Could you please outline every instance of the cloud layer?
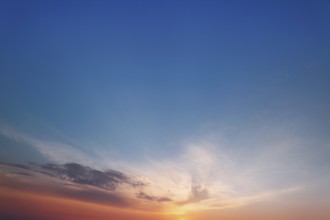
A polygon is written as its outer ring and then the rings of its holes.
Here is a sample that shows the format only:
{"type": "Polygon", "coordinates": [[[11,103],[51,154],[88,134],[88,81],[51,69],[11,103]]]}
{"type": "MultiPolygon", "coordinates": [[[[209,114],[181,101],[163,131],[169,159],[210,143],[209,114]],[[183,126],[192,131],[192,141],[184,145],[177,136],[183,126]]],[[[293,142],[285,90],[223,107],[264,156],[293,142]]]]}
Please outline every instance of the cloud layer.
{"type": "MultiPolygon", "coordinates": [[[[138,164],[133,164],[128,161],[119,163],[109,155],[89,156],[78,149],[60,142],[53,142],[42,140],[3,126],[0,129],[1,134],[13,141],[29,145],[39,151],[50,163],[40,165],[34,164],[10,164],[11,167],[17,168],[16,175],[28,177],[37,174],[50,177],[64,185],[78,187],[84,190],[80,195],[84,198],[88,195],[95,200],[99,199],[101,203],[117,201],[121,204],[131,204],[127,201],[147,207],[151,206],[181,212],[188,210],[194,210],[233,207],[251,204],[261,200],[270,200],[302,186],[294,181],[290,182],[291,177],[282,182],[283,178],[296,170],[297,163],[289,158],[297,149],[297,144],[288,140],[259,140],[260,143],[269,144],[266,148],[251,147],[250,155],[241,155],[242,150],[237,152],[226,150],[226,143],[210,138],[204,138],[183,143],[181,152],[169,158],[159,159],[151,157],[138,164]],[[104,198],[98,194],[100,190],[105,191],[112,198],[104,198]],[[98,190],[93,198],[91,190],[98,190]],[[277,160],[283,161],[281,165],[277,160]]],[[[75,191],[67,194],[78,198],[79,193],[75,191]]],[[[247,141],[245,145],[252,145],[247,141]]]]}

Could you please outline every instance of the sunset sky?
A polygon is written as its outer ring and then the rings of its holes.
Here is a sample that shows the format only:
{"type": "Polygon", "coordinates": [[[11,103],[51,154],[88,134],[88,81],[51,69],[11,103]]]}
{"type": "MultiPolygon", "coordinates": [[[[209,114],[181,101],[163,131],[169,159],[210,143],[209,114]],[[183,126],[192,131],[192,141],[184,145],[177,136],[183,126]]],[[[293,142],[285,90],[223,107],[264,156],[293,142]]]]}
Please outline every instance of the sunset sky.
{"type": "Polygon", "coordinates": [[[330,220],[330,2],[325,0],[307,1],[190,1],[124,0],[104,1],[52,0],[48,1],[0,0],[0,219],[51,220],[93,219],[138,220],[330,220]]]}

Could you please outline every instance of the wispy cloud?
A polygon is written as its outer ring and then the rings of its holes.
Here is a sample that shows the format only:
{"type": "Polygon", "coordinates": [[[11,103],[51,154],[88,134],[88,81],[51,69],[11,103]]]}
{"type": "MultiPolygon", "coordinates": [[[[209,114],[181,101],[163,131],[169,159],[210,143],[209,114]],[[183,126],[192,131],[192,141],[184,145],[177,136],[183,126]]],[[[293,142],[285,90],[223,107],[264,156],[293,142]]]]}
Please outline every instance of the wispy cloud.
{"type": "Polygon", "coordinates": [[[191,193],[188,199],[187,200],[178,202],[177,204],[182,205],[193,203],[195,203],[199,202],[203,200],[209,199],[209,194],[208,190],[204,188],[201,186],[192,186],[191,189],[191,193]]]}
{"type": "Polygon", "coordinates": [[[161,197],[151,196],[141,191],[141,193],[140,191],[137,195],[137,198],[151,201],[162,202],[169,202],[173,200],[167,197],[161,197]]]}
{"type": "Polygon", "coordinates": [[[292,155],[290,142],[283,140],[273,143],[264,150],[256,151],[258,154],[248,155],[242,159],[242,155],[232,151],[227,151],[228,147],[224,144],[209,138],[205,138],[183,143],[181,153],[166,159],[151,158],[138,164],[133,164],[127,161],[119,163],[122,168],[109,170],[112,164],[117,163],[113,158],[109,164],[109,158],[103,157],[92,157],[73,146],[57,142],[42,140],[3,126],[0,129],[1,134],[15,141],[32,146],[54,164],[43,165],[38,168],[45,173],[79,185],[88,185],[111,191],[124,192],[132,198],[155,203],[172,209],[183,205],[183,211],[192,207],[202,209],[213,207],[231,207],[253,203],[261,199],[269,199],[293,191],[289,189],[300,184],[288,181],[288,184],[278,184],[281,180],[281,175],[286,172],[286,168],[289,164],[287,155],[292,155]],[[283,164],[274,163],[274,159],[280,158],[283,164]],[[124,172],[118,170],[126,170],[124,172]]]}
{"type": "Polygon", "coordinates": [[[92,159],[78,149],[70,145],[58,142],[55,142],[39,139],[32,136],[15,130],[7,126],[1,125],[0,128],[0,133],[8,138],[20,143],[26,144],[33,147],[41,153],[45,158],[49,160],[57,163],[78,162],[82,162],[85,164],[90,164],[92,159]]]}
{"type": "Polygon", "coordinates": [[[218,201],[213,204],[209,206],[206,206],[210,209],[216,209],[233,208],[242,206],[257,202],[258,202],[266,200],[270,200],[275,197],[278,197],[284,194],[293,193],[298,191],[302,189],[302,187],[301,186],[297,186],[295,187],[291,187],[284,189],[275,190],[262,192],[261,193],[244,196],[239,197],[230,199],[227,199],[221,202],[218,201]]]}

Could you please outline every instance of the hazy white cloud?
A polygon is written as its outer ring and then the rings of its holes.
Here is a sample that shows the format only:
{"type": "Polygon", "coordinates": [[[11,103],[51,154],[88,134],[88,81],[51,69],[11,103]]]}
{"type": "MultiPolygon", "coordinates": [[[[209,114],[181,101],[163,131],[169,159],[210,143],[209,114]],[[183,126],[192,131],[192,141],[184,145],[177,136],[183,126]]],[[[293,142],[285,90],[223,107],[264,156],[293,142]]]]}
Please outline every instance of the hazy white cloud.
{"type": "MultiPolygon", "coordinates": [[[[245,154],[243,159],[241,152],[229,151],[230,147],[211,138],[203,138],[184,143],[180,154],[174,155],[170,158],[161,160],[157,158],[151,158],[138,164],[133,164],[127,161],[120,161],[108,158],[104,155],[97,158],[89,155],[70,145],[38,139],[29,135],[16,131],[2,125],[0,129],[1,134],[18,142],[30,145],[36,149],[50,161],[62,164],[75,162],[97,168],[123,170],[147,185],[138,195],[148,201],[159,201],[163,198],[170,202],[165,205],[176,210],[177,206],[181,206],[180,210],[203,209],[214,207],[231,207],[244,205],[258,201],[272,198],[291,191],[299,184],[283,178],[285,174],[297,168],[291,166],[293,153],[298,142],[292,142],[285,140],[269,143],[266,147],[255,150],[253,155],[245,154]]],[[[267,144],[263,139],[262,144],[267,144]]],[[[132,194],[137,194],[133,189],[132,194]]]]}
{"type": "Polygon", "coordinates": [[[293,193],[298,191],[302,189],[302,187],[301,186],[297,186],[295,187],[291,187],[283,189],[272,190],[270,191],[260,192],[256,194],[252,194],[250,195],[233,198],[225,200],[219,203],[219,201],[215,202],[218,204],[213,204],[209,207],[213,207],[214,209],[225,208],[233,208],[261,201],[273,199],[274,197],[278,197],[284,194],[293,193]]]}

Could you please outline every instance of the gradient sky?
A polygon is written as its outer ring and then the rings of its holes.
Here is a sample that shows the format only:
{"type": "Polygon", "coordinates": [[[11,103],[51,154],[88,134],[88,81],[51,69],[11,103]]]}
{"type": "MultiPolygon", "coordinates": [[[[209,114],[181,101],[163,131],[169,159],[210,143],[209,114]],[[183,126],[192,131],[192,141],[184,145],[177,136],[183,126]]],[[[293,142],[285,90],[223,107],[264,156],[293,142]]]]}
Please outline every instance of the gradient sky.
{"type": "MultiPolygon", "coordinates": [[[[61,214],[62,219],[82,219],[77,207],[86,207],[86,219],[95,218],[94,213],[120,219],[165,219],[188,220],[215,219],[220,220],[273,219],[330,219],[330,198],[330,1],[73,1],[0,1],[0,124],[0,195],[6,206],[0,205],[3,216],[10,216],[18,208],[15,200],[25,204],[42,204],[47,201],[55,207],[61,201],[71,201],[72,207],[55,208],[51,211],[54,215],[61,214]],[[107,191],[102,184],[78,181],[76,176],[59,177],[66,164],[78,164],[81,169],[104,173],[109,169],[123,173],[126,179],[116,183],[119,187],[107,191]],[[100,190],[111,197],[128,203],[108,203],[99,198],[100,190]],[[59,173],[41,174],[47,170],[42,166],[49,163],[56,164],[59,173]],[[71,189],[70,183],[81,189],[82,195],[71,189]],[[133,180],[141,183],[142,187],[131,184],[133,180]],[[46,189],[37,194],[38,187],[46,189]]],[[[46,213],[22,210],[22,216],[45,219],[46,213]]]]}

